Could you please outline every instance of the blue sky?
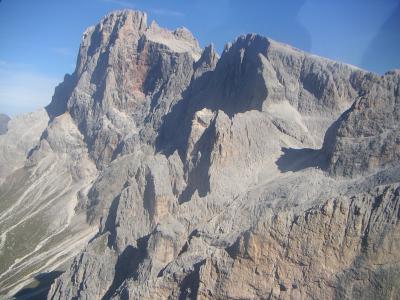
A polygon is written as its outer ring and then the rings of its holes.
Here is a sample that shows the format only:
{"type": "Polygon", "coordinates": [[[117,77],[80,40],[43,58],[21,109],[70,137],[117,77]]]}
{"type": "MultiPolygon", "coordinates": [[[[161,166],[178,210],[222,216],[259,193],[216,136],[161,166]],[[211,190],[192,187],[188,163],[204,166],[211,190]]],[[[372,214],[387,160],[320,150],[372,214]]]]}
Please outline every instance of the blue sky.
{"type": "Polygon", "coordinates": [[[213,42],[220,52],[224,45],[238,36],[250,32],[259,33],[316,54],[355,65],[381,74],[390,69],[400,68],[400,0],[238,0],[69,0],[0,0],[0,111],[11,115],[34,110],[49,103],[55,87],[62,79],[65,73],[73,72],[78,48],[82,33],[87,27],[97,23],[102,16],[115,9],[129,8],[147,11],[150,20],[155,19],[160,25],[172,29],[181,26],[189,28],[203,46],[213,42]]]}

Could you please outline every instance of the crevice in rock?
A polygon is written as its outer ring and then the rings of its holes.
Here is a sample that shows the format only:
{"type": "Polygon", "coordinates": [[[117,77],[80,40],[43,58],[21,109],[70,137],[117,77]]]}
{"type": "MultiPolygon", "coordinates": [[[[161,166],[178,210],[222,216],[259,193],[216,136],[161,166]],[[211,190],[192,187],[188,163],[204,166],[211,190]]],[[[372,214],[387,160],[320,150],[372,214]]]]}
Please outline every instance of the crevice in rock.
{"type": "Polygon", "coordinates": [[[185,189],[178,198],[178,202],[181,204],[190,200],[196,190],[201,198],[208,194],[210,190],[210,183],[208,171],[211,164],[211,155],[216,137],[215,118],[204,132],[200,138],[195,145],[192,152],[202,155],[195,162],[194,168],[192,170],[188,170],[188,166],[186,164],[185,171],[188,175],[187,184],[185,189]]]}
{"type": "Polygon", "coordinates": [[[195,237],[200,237],[200,235],[197,229],[196,229],[192,231],[192,232],[189,236],[187,240],[180,251],[177,257],[178,257],[187,251],[191,242],[194,236],[195,237]]]}
{"type": "Polygon", "coordinates": [[[143,206],[147,211],[149,213],[150,219],[152,219],[155,213],[155,203],[156,199],[155,186],[153,175],[152,175],[150,170],[147,170],[145,178],[146,180],[145,188],[143,196],[143,206]]]}
{"type": "Polygon", "coordinates": [[[240,237],[241,239],[240,235],[233,244],[225,248],[225,250],[232,259],[236,259],[238,257],[240,250],[240,237]]]}
{"type": "Polygon", "coordinates": [[[120,193],[112,202],[109,211],[106,222],[105,221],[105,226],[104,230],[110,232],[110,234],[108,237],[108,247],[111,248],[115,245],[116,235],[116,229],[118,225],[117,223],[116,225],[116,219],[118,207],[121,195],[120,193]]]}
{"type": "Polygon", "coordinates": [[[197,297],[200,281],[200,267],[205,264],[206,260],[202,260],[193,266],[194,270],[185,277],[182,281],[180,285],[180,293],[178,299],[180,300],[184,300],[189,299],[193,300],[197,299],[197,297]]]}

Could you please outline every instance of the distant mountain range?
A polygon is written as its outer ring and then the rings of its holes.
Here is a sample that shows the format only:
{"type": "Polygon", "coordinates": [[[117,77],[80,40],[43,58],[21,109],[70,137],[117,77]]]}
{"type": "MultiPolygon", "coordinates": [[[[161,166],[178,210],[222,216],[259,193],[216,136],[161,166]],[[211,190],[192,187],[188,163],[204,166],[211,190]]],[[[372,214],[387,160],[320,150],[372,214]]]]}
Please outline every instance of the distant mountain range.
{"type": "Polygon", "coordinates": [[[0,113],[0,135],[3,134],[5,134],[7,131],[7,125],[10,119],[10,117],[5,114],[0,113]]]}

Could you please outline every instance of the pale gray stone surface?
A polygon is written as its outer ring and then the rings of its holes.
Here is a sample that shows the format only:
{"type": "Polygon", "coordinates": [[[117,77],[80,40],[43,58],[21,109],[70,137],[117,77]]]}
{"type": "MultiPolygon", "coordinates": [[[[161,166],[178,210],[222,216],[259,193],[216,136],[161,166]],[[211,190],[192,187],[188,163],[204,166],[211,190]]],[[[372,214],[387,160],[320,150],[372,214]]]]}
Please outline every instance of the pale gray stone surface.
{"type": "Polygon", "coordinates": [[[349,176],[364,175],[385,168],[395,166],[400,160],[400,96],[399,92],[400,76],[400,71],[393,71],[386,73],[383,77],[373,76],[368,77],[362,81],[363,89],[359,96],[350,108],[330,130],[332,137],[328,135],[325,143],[325,147],[329,153],[330,157],[330,172],[336,175],[349,176]]]}
{"type": "Polygon", "coordinates": [[[4,134],[0,134],[0,183],[15,170],[19,169],[23,166],[30,151],[37,145],[42,133],[46,127],[49,119],[44,109],[35,112],[19,115],[11,119],[7,123],[7,129],[4,134]]]}

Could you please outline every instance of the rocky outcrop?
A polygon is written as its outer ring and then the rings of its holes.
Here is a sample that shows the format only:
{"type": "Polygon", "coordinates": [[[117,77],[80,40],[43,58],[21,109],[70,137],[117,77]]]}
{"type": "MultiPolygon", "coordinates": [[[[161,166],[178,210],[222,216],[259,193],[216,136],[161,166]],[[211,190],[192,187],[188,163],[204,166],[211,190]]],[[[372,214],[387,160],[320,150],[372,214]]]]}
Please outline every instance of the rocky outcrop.
{"type": "Polygon", "coordinates": [[[397,185],[381,187],[369,192],[328,201],[318,207],[313,208],[304,213],[298,214],[288,211],[266,211],[264,216],[250,229],[241,234],[231,246],[220,250],[205,260],[199,270],[197,296],[202,299],[248,299],[269,297],[273,299],[304,299],[308,298],[329,299],[351,299],[358,297],[365,299],[389,299],[399,294],[399,254],[395,249],[400,237],[398,233],[399,194],[400,190],[397,185]]]}
{"type": "Polygon", "coordinates": [[[351,176],[364,175],[378,170],[396,165],[399,161],[400,157],[400,96],[399,92],[400,80],[400,74],[398,70],[386,73],[383,77],[371,76],[362,83],[363,87],[362,91],[350,109],[344,113],[328,132],[324,147],[329,154],[330,158],[330,164],[329,171],[333,174],[343,176],[351,176]]]}
{"type": "MultiPolygon", "coordinates": [[[[382,77],[353,67],[308,54],[265,37],[252,34],[242,36],[227,46],[220,58],[211,44],[202,50],[190,32],[184,28],[171,31],[161,28],[154,22],[147,26],[147,16],[142,12],[118,11],[108,15],[97,25],[88,29],[82,39],[76,70],[59,85],[47,110],[50,120],[36,148],[31,152],[23,170],[30,170],[31,182],[19,192],[30,189],[38,195],[51,191],[51,178],[64,183],[55,185],[59,197],[45,196],[58,210],[63,204],[69,207],[66,219],[51,209],[53,223],[60,219],[61,243],[47,245],[55,253],[60,253],[60,247],[80,233],[84,237],[68,255],[78,254],[63,267],[64,272],[51,287],[47,299],[246,299],[395,298],[399,291],[399,201],[398,96],[399,77],[397,72],[391,72],[382,77]]],[[[12,281],[11,271],[2,277],[12,281]]],[[[18,191],[9,191],[18,200],[18,191]]],[[[7,179],[17,181],[14,173],[7,179]]]]}

